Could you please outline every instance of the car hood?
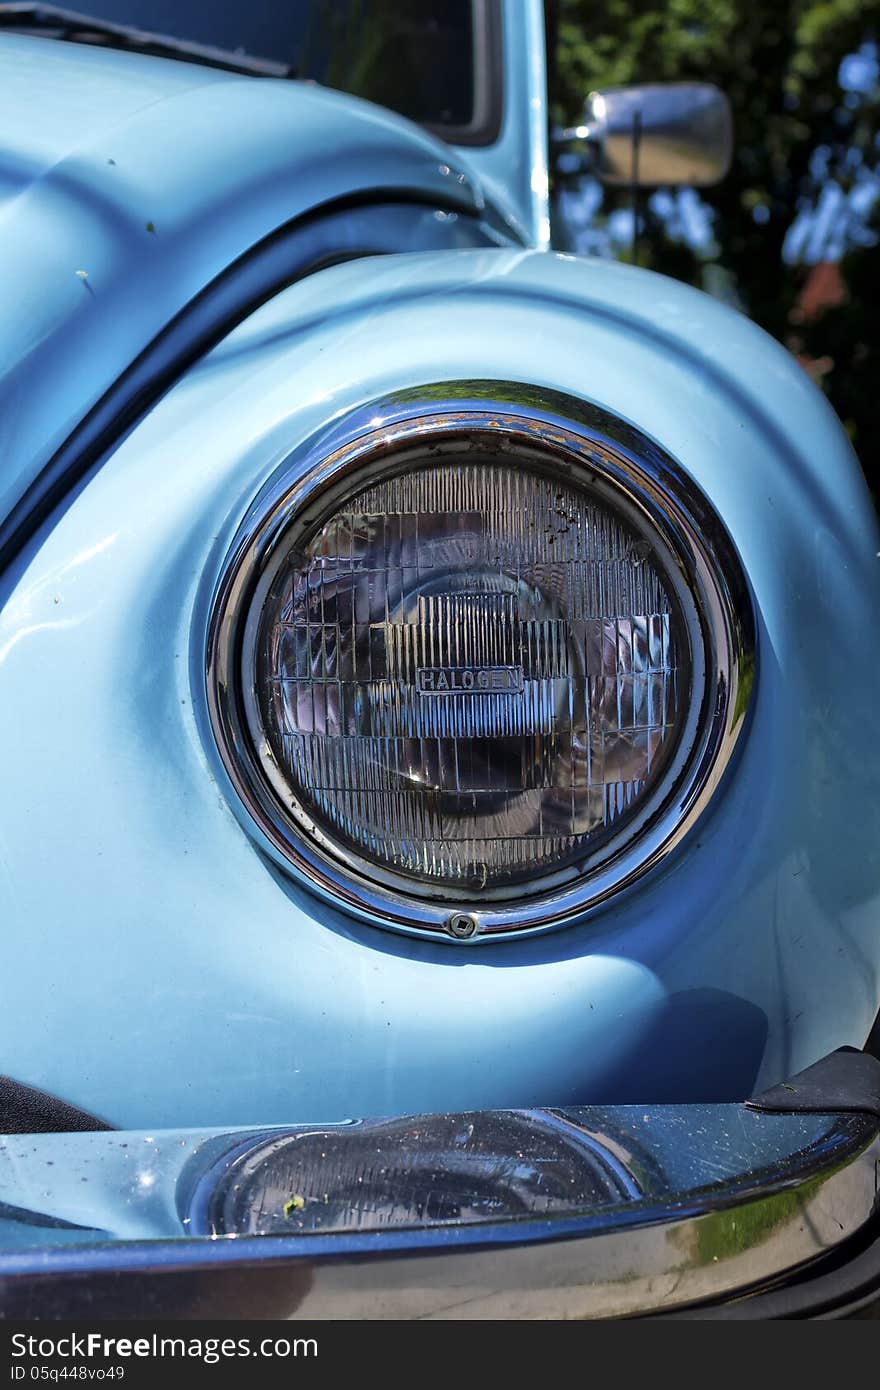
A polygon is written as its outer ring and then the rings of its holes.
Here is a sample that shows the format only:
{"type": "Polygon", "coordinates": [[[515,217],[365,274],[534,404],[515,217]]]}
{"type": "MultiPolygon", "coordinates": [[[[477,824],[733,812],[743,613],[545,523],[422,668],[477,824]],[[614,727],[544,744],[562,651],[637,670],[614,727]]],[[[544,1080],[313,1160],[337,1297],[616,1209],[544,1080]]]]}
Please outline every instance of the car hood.
{"type": "Polygon", "coordinates": [[[407,121],[368,103],[311,85],[233,75],[202,66],[9,34],[0,38],[0,267],[4,312],[0,325],[0,517],[5,516],[85,414],[164,326],[230,263],[272,232],[324,204],[372,190],[474,212],[484,207],[482,191],[457,154],[407,121]]]}

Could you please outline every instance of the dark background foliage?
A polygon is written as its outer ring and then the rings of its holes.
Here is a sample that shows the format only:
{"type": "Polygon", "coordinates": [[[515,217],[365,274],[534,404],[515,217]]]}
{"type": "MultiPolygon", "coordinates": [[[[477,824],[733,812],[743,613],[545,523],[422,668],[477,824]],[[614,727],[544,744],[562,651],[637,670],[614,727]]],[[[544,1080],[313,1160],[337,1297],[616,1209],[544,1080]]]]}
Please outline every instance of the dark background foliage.
{"type": "Polygon", "coordinates": [[[643,228],[634,246],[630,195],[602,189],[584,174],[556,180],[556,242],[575,250],[630,259],[693,283],[739,306],[798,355],[804,367],[824,389],[848,430],[875,495],[880,494],[880,323],[876,312],[880,287],[880,86],[877,41],[880,36],[880,0],[571,0],[549,0],[550,82],[555,121],[569,124],[580,115],[585,94],[596,87],[643,81],[698,79],[716,82],[729,95],[735,119],[736,149],[732,172],[720,186],[704,190],[660,190],[644,199],[643,228]]]}

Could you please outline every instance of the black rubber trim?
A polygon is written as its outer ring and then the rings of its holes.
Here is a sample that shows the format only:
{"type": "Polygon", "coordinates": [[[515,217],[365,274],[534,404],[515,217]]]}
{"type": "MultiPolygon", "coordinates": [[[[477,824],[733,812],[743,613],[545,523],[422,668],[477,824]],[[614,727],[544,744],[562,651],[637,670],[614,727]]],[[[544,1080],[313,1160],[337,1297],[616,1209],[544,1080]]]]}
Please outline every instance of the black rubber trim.
{"type": "Polygon", "coordinates": [[[749,1108],[778,1113],[819,1112],[868,1113],[880,1120],[880,1060],[866,1052],[844,1046],[815,1064],[798,1073],[789,1080],[772,1087],[746,1102],[749,1108]]]}
{"type": "MultiPolygon", "coordinates": [[[[322,206],[274,232],[238,258],[171,319],[88,412],[0,524],[0,573],[74,485],[145,415],[184,372],[262,304],[292,284],[329,265],[366,256],[422,249],[412,241],[418,219],[436,203],[372,189],[369,194],[322,206]]],[[[467,243],[476,246],[515,244],[498,228],[476,220],[469,205],[439,210],[456,212],[454,231],[460,245],[464,229],[467,243]]]]}
{"type": "Polygon", "coordinates": [[[18,1082],[7,1076],[0,1074],[0,1134],[23,1134],[107,1131],[115,1127],[51,1095],[18,1082]]]}

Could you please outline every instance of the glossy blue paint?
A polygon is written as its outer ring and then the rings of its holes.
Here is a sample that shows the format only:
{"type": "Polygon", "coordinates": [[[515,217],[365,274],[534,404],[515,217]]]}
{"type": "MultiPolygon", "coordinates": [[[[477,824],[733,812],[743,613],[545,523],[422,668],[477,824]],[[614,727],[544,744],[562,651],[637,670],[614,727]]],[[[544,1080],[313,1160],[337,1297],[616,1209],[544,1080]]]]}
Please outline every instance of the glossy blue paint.
{"type": "Polygon", "coordinates": [[[478,246],[509,244],[484,219],[405,200],[352,206],[340,201],[296,222],[260,242],[223,272],[158,334],[130,367],[126,367],[40,471],[5,518],[0,514],[0,571],[61,501],[117,441],[121,433],[148,410],[183,373],[259,305],[282,288],[312,273],[319,266],[359,256],[395,253],[412,248],[454,250],[478,246]]]}
{"type": "Polygon", "coordinates": [[[878,1007],[880,868],[879,749],[872,735],[880,673],[869,639],[880,595],[880,539],[860,474],[838,422],[792,359],[750,323],[694,290],[635,269],[531,252],[487,251],[397,256],[324,270],[267,303],[182,380],[130,435],[6,576],[0,620],[0,911],[6,930],[9,997],[0,1018],[3,1070],[126,1127],[255,1124],[483,1106],[741,1097],[845,1043],[862,1044],[878,1007]],[[752,585],[759,628],[759,673],[749,734],[709,813],[662,867],[580,926],[529,940],[471,948],[413,940],[376,930],[321,905],[261,855],[227,786],[206,725],[202,668],[210,592],[233,532],[255,492],[290,451],[345,413],[393,390],[445,379],[490,377],[535,383],[582,396],[628,419],[659,440],[695,478],[728,526],[752,585]]]}
{"type": "Polygon", "coordinates": [[[491,146],[460,149],[459,153],[482,179],[486,189],[498,206],[504,209],[526,243],[546,250],[550,242],[545,36],[543,0],[501,0],[502,32],[503,112],[499,137],[491,146]]]}
{"type": "Polygon", "coordinates": [[[237,76],[194,65],[25,37],[0,36],[0,262],[3,268],[4,312],[0,329],[0,515],[4,516],[85,414],[158,332],[214,278],[263,238],[319,206],[362,195],[420,200],[432,208],[488,213],[486,193],[464,157],[400,117],[366,102],[304,84],[237,76]]]}

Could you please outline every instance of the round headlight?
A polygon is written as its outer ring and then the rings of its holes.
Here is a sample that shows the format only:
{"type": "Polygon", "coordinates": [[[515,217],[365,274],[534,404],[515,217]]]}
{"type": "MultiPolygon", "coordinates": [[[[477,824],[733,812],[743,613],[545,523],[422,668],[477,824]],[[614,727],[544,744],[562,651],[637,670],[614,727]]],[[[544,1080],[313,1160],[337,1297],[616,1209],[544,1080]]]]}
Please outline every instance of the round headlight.
{"type": "Polygon", "coordinates": [[[472,400],[390,401],[352,425],[343,437],[290,462],[250,513],[224,574],[214,611],[209,658],[209,701],[220,748],[238,792],[273,847],[315,886],[386,925],[466,936],[552,925],[623,885],[674,842],[719,774],[745,709],[742,679],[748,609],[738,565],[711,539],[724,533],[658,448],[618,422],[570,402],[498,403],[496,385],[490,404],[474,386],[472,400]]]}

